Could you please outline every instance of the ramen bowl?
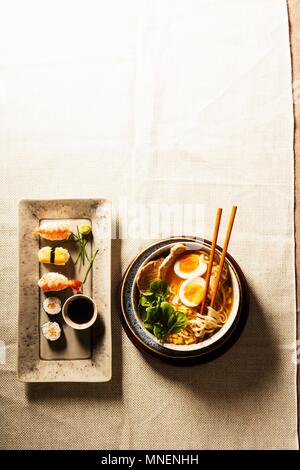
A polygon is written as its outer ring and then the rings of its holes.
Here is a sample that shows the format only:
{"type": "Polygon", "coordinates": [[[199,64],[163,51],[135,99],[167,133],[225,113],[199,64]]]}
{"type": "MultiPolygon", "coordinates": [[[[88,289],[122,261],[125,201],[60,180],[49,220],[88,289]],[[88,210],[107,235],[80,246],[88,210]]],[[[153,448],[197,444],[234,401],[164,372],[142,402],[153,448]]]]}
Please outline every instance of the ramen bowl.
{"type": "MultiPolygon", "coordinates": [[[[137,283],[137,277],[140,270],[148,262],[168,255],[172,247],[177,243],[183,243],[188,251],[204,251],[209,254],[211,245],[210,241],[188,237],[173,237],[154,243],[138,254],[128,267],[123,279],[121,287],[121,318],[124,329],[133,343],[141,350],[146,352],[156,358],[177,365],[186,365],[206,362],[224,353],[238,338],[246,322],[249,304],[248,290],[245,278],[239,266],[231,256],[227,253],[224,268],[229,272],[233,293],[232,307],[226,323],[211,336],[195,344],[185,345],[178,345],[171,343],[163,343],[145,328],[138,308],[139,294],[137,283]]],[[[216,246],[215,259],[221,255],[221,248],[216,246]]]]}

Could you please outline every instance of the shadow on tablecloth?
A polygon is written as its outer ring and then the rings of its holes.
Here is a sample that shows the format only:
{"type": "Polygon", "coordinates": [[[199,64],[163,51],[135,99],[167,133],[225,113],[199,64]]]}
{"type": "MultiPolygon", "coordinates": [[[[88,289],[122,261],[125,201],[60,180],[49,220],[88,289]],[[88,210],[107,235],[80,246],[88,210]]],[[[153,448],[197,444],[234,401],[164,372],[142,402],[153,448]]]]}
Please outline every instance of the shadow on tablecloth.
{"type": "Polygon", "coordinates": [[[238,402],[245,399],[250,394],[259,396],[261,390],[269,389],[274,392],[278,378],[279,366],[279,343],[278,333],[273,331],[261,306],[253,291],[250,291],[250,307],[248,321],[238,341],[222,356],[206,364],[188,367],[177,367],[162,363],[143,353],[144,360],[153,368],[169,380],[182,383],[196,394],[203,399],[207,398],[210,402],[215,400],[215,406],[222,408],[231,401],[238,402]]]}

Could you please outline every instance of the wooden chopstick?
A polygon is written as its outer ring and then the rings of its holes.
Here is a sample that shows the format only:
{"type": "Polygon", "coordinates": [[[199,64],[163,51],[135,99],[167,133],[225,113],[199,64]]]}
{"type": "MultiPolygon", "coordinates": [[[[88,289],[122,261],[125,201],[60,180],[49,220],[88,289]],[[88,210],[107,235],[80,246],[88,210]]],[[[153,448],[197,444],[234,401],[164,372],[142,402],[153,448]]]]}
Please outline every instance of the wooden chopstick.
{"type": "Polygon", "coordinates": [[[217,241],[219,229],[222,213],[222,208],[218,208],[217,210],[213,236],[211,248],[209,262],[207,270],[206,280],[205,287],[204,296],[201,307],[200,314],[203,314],[209,288],[211,274],[213,263],[215,251],[215,249],[217,241]]]}
{"type": "Polygon", "coordinates": [[[221,275],[222,273],[224,263],[229,243],[233,225],[237,209],[237,206],[233,206],[231,210],[230,217],[225,238],[224,245],[222,250],[219,268],[217,276],[215,281],[213,293],[211,300],[210,306],[213,307],[215,300],[221,275]]]}

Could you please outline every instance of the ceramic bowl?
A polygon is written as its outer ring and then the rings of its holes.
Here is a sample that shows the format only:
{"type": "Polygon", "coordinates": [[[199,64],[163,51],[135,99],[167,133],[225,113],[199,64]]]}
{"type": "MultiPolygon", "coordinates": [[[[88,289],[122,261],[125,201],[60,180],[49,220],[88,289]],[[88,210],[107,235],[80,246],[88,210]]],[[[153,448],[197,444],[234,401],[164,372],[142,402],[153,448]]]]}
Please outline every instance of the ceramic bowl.
{"type": "MultiPolygon", "coordinates": [[[[225,325],[212,336],[199,343],[190,345],[178,345],[167,343],[162,343],[144,327],[138,309],[138,292],[136,280],[139,269],[145,264],[162,256],[167,256],[172,246],[176,243],[184,243],[189,250],[204,250],[209,253],[211,244],[209,241],[187,237],[176,237],[156,242],[138,254],[129,266],[124,276],[121,288],[121,315],[122,323],[129,337],[138,348],[157,358],[174,364],[181,365],[205,362],[225,352],[237,339],[246,321],[248,310],[248,290],[245,278],[240,268],[234,259],[227,253],[225,263],[231,277],[234,295],[233,308],[225,325]]],[[[220,256],[221,248],[216,247],[216,256],[220,256]]]]}

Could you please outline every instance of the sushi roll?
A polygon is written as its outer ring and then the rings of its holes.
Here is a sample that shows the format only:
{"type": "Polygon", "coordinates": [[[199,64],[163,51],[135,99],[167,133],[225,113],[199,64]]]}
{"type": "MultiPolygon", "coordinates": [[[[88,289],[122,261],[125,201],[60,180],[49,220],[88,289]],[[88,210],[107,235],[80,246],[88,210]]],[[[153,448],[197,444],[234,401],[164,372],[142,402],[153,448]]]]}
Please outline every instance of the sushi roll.
{"type": "Polygon", "coordinates": [[[49,297],[45,299],[43,303],[43,307],[46,313],[50,315],[53,315],[58,314],[61,310],[61,300],[57,297],[49,297]]]}
{"type": "Polygon", "coordinates": [[[38,258],[40,263],[59,265],[63,266],[67,263],[70,257],[69,251],[64,248],[60,247],[51,247],[47,246],[42,248],[41,248],[38,253],[38,258]]]}
{"type": "Polygon", "coordinates": [[[40,225],[40,227],[32,230],[32,233],[38,234],[43,238],[49,240],[55,241],[68,240],[70,237],[72,232],[71,232],[69,223],[61,222],[45,222],[40,225]]]}
{"type": "Polygon", "coordinates": [[[59,273],[49,272],[51,273],[44,274],[38,282],[38,286],[40,287],[42,291],[46,292],[51,291],[60,291],[70,287],[76,291],[79,291],[82,284],[82,282],[77,280],[70,280],[65,276],[59,273]]]}
{"type": "Polygon", "coordinates": [[[58,323],[56,322],[48,322],[44,324],[41,326],[42,332],[45,338],[50,341],[55,341],[59,339],[61,335],[61,329],[58,323]]]}

